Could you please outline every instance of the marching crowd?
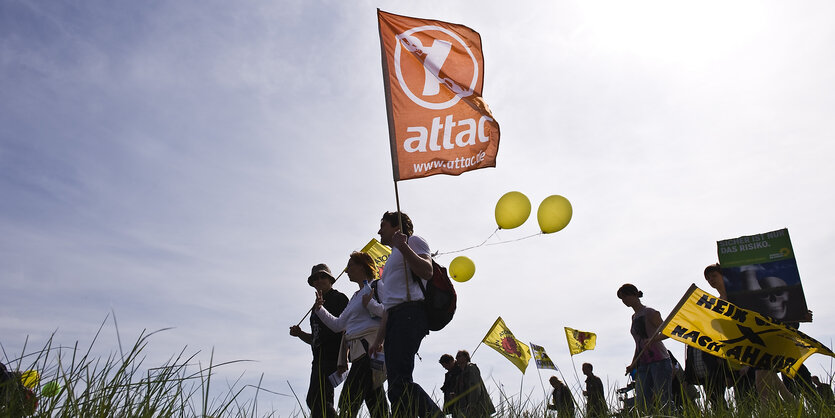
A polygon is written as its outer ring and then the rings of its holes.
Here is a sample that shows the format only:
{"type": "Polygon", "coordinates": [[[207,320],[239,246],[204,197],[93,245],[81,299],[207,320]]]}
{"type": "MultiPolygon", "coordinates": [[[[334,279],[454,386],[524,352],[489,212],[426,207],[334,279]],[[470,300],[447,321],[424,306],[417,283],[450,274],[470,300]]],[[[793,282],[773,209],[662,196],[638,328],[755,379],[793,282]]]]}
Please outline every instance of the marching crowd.
{"type": "MultiPolygon", "coordinates": [[[[488,417],[496,411],[477,367],[466,350],[458,351],[455,357],[445,353],[438,361],[446,371],[443,385],[444,403],[440,408],[420,385],[413,380],[414,360],[423,339],[429,332],[426,313],[423,305],[424,289],[421,283],[433,275],[433,267],[427,242],[414,234],[412,220],[400,211],[383,213],[378,233],[381,243],[392,249],[379,280],[375,280],[377,269],[372,257],[360,251],[350,254],[345,272],[358,289],[350,298],[332,287],[336,279],[324,263],[314,266],[306,282],[317,290],[308,334],[295,324],[289,332],[311,346],[313,359],[306,401],[313,417],[356,417],[364,403],[372,417],[439,417],[450,413],[454,417],[488,417]],[[352,363],[338,401],[335,405],[332,376],[343,376],[352,363]],[[388,380],[388,394],[383,387],[383,380],[388,380]]],[[[635,342],[634,355],[625,372],[633,377],[634,399],[624,398],[624,408],[649,409],[665,411],[680,410],[698,394],[693,385],[702,385],[705,395],[704,407],[717,411],[727,409],[726,390],[732,387],[737,407],[755,400],[776,399],[792,400],[800,396],[832,404],[835,400],[831,387],[802,367],[794,379],[780,378],[775,371],[733,365],[723,359],[687,346],[685,366],[677,361],[663,343],[664,336],[657,332],[663,321],[658,311],[641,303],[643,293],[634,284],[625,284],[617,290],[617,297],[633,311],[630,332],[635,342]]],[[[584,362],[581,369],[586,377],[584,417],[610,416],[610,412],[601,380],[593,374],[593,365],[584,362]]],[[[570,388],[555,376],[548,379],[553,389],[549,407],[560,417],[575,417],[575,403],[570,388]]],[[[704,277],[723,299],[727,299],[721,268],[715,263],[704,270],[704,277]]]]}

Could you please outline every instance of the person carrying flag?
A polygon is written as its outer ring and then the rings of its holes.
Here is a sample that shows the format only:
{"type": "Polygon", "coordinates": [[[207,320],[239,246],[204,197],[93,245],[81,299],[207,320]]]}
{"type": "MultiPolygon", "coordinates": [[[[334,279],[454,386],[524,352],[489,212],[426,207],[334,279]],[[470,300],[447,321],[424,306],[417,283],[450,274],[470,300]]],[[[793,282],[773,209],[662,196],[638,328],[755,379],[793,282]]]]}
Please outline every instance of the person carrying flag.
{"type": "MultiPolygon", "coordinates": [[[[311,333],[305,333],[297,324],[290,327],[289,334],[310,345],[313,352],[313,359],[310,380],[306,402],[311,411],[311,417],[336,417],[334,406],[334,389],[328,380],[328,376],[337,370],[337,360],[342,336],[342,332],[333,332],[324,325],[319,317],[311,314],[310,319],[311,333]]],[[[332,287],[335,280],[330,270],[326,264],[318,264],[312,267],[311,275],[307,279],[308,284],[316,289],[317,293],[322,295],[324,307],[330,312],[336,315],[340,315],[348,303],[348,298],[342,293],[332,287]]]]}
{"type": "Polygon", "coordinates": [[[414,360],[423,339],[429,332],[423,293],[414,277],[425,282],[432,277],[433,271],[429,247],[423,238],[413,235],[413,223],[405,213],[386,211],[381,219],[379,232],[381,244],[392,246],[392,252],[385,265],[378,291],[386,311],[379,332],[369,351],[371,353],[379,351],[385,343],[385,361],[388,383],[388,396],[391,403],[392,413],[394,417],[431,416],[439,416],[443,414],[441,410],[419,384],[413,382],[414,360]]]}

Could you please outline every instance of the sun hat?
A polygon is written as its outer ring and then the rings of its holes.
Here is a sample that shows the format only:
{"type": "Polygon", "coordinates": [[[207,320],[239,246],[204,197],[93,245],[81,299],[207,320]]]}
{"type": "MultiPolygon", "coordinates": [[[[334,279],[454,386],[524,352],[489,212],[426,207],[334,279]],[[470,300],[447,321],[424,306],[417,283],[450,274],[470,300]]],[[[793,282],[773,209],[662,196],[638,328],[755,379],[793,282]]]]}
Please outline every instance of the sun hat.
{"type": "Polygon", "coordinates": [[[323,274],[327,276],[330,280],[331,284],[335,283],[335,279],[332,274],[331,271],[326,264],[322,263],[313,266],[311,271],[311,275],[307,279],[308,284],[313,287],[313,281],[318,275],[323,274]]]}

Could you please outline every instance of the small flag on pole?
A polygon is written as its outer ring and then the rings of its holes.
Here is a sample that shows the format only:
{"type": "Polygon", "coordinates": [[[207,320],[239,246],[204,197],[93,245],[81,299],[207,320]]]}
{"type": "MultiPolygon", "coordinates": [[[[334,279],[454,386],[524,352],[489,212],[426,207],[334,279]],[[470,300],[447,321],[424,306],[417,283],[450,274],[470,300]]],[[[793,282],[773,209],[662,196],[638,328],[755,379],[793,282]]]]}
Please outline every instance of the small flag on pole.
{"type": "Polygon", "coordinates": [[[542,346],[537,345],[533,343],[530,343],[530,347],[533,353],[534,358],[538,369],[552,369],[558,371],[560,371],[549,357],[542,346]]]}
{"type": "Polygon", "coordinates": [[[498,318],[483,339],[484,343],[500,353],[515,365],[524,374],[526,368],[529,362],[531,355],[529,347],[515,338],[513,334],[504,323],[501,317],[498,318]]]}
{"type": "Polygon", "coordinates": [[[596,343],[596,334],[591,332],[579,331],[568,327],[564,327],[569,349],[572,356],[587,350],[594,350],[596,343]]]}

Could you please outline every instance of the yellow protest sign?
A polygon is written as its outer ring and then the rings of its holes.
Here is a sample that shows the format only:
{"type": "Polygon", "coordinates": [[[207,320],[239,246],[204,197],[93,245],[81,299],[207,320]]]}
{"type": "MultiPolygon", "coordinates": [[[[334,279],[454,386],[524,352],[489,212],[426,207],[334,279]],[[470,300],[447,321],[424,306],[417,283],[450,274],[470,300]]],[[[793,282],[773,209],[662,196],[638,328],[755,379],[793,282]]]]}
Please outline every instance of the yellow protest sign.
{"type": "Polygon", "coordinates": [[[761,369],[780,371],[793,378],[804,359],[815,353],[819,353],[835,357],[835,353],[817,341],[796,329],[790,328],[754,311],[744,309],[709,294],[698,288],[693,284],[661,327],[662,333],[671,338],[716,356],[761,369]]]}
{"type": "Polygon", "coordinates": [[[382,272],[388,258],[392,251],[386,246],[377,241],[376,239],[372,238],[372,240],[360,251],[371,256],[375,263],[377,268],[378,278],[382,277],[382,272]]]}

